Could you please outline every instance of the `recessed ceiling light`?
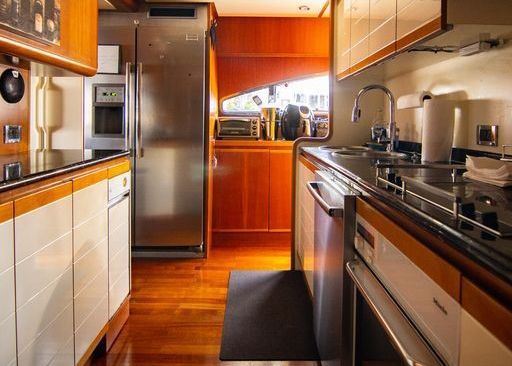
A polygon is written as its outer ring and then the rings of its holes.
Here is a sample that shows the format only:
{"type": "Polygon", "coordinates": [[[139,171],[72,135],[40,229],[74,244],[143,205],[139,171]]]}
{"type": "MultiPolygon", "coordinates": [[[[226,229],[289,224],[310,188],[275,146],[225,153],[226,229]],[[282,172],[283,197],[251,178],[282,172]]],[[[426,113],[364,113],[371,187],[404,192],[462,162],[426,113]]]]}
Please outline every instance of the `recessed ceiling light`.
{"type": "Polygon", "coordinates": [[[302,5],[297,8],[301,11],[309,11],[312,9],[308,6],[306,5],[302,5]]]}

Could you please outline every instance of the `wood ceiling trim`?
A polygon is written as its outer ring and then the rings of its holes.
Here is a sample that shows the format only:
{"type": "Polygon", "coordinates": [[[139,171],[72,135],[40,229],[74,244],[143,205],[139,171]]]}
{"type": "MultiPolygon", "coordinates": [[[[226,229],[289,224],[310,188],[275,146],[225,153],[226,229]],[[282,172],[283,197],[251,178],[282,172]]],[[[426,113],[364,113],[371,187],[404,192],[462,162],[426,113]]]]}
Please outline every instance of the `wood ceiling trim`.
{"type": "Polygon", "coordinates": [[[143,0],[108,0],[118,11],[131,12],[138,11],[138,10],[140,6],[143,2],[143,0]]]}

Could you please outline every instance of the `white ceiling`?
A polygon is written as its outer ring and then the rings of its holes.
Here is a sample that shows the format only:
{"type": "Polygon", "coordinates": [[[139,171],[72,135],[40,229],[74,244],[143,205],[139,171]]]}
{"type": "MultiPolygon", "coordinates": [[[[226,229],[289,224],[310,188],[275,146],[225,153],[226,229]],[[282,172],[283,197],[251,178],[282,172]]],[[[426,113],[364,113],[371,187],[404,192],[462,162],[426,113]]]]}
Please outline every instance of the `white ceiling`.
{"type": "MultiPolygon", "coordinates": [[[[214,0],[218,12],[220,16],[292,16],[305,17],[303,16],[317,17],[321,11],[326,1],[327,0],[214,0]],[[298,7],[304,5],[310,7],[310,11],[300,11],[298,7]]],[[[328,10],[325,13],[324,15],[328,15],[328,10]]]]}
{"type": "MultiPolygon", "coordinates": [[[[327,0],[213,0],[220,16],[267,16],[304,17],[317,17],[322,10],[327,0]],[[300,11],[299,8],[302,4],[309,7],[310,11],[300,11]]],[[[113,9],[112,5],[106,0],[98,0],[100,9],[113,9]]],[[[196,0],[162,0],[159,2],[199,2],[196,0]]],[[[329,16],[329,8],[323,14],[324,17],[329,16]]],[[[199,0],[200,3],[206,0],[199,0]]]]}

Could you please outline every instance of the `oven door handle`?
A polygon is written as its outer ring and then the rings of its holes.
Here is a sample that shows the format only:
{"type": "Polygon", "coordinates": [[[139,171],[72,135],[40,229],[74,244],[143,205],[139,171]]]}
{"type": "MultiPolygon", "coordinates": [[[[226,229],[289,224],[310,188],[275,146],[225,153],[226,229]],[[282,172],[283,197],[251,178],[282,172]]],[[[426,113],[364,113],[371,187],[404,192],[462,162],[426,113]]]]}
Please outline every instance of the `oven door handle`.
{"type": "Polygon", "coordinates": [[[324,182],[307,182],[307,186],[308,190],[311,194],[315,200],[320,206],[329,216],[334,217],[343,217],[344,207],[333,206],[329,205],[322,197],[320,193],[320,186],[324,182]]]}
{"type": "Polygon", "coordinates": [[[346,268],[355,285],[385,331],[388,335],[391,342],[404,360],[407,365],[414,366],[419,365],[432,365],[437,366],[443,364],[423,340],[418,332],[406,318],[400,309],[366,265],[360,260],[355,260],[346,264],[346,268]]]}

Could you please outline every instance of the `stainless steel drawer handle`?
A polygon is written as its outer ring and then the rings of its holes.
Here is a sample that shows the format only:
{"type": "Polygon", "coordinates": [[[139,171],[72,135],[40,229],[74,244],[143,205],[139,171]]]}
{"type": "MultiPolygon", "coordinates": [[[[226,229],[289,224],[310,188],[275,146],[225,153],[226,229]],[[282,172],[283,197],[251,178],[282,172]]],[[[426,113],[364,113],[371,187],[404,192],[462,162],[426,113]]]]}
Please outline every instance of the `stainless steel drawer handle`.
{"type": "Polygon", "coordinates": [[[346,268],[355,285],[361,294],[379,322],[388,335],[391,342],[407,364],[413,366],[418,365],[432,365],[437,366],[442,364],[429,347],[422,339],[416,330],[409,322],[402,313],[400,309],[368,268],[362,261],[357,260],[347,263],[346,268]]]}
{"type": "Polygon", "coordinates": [[[307,186],[308,190],[311,194],[315,200],[328,215],[332,217],[343,217],[343,213],[344,209],[343,207],[339,207],[331,206],[324,200],[319,192],[319,188],[322,182],[307,182],[307,186]]]}

